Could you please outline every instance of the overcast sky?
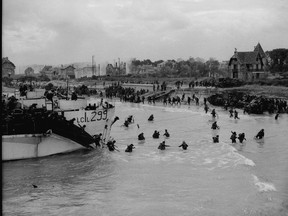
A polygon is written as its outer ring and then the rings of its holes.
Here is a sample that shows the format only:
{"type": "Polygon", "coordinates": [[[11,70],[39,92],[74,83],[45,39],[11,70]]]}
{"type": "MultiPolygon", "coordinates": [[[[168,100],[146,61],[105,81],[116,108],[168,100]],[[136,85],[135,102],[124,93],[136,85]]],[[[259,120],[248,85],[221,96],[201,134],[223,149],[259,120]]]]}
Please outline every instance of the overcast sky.
{"type": "Polygon", "coordinates": [[[117,59],[126,60],[133,57],[138,59],[163,60],[181,58],[185,60],[190,57],[200,57],[206,59],[213,57],[219,60],[228,60],[236,48],[240,51],[251,51],[259,41],[265,51],[277,48],[288,48],[288,5],[286,0],[3,0],[3,19],[2,56],[7,56],[15,65],[42,64],[63,64],[82,61],[89,62],[94,54],[96,63],[117,59]]]}

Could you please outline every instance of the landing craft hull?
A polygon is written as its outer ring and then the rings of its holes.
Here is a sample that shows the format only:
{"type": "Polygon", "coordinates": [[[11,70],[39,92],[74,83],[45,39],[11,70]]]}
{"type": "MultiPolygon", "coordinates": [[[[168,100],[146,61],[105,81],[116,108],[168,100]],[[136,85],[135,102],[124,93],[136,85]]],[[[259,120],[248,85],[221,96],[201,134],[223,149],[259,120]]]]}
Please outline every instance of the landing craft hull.
{"type": "Polygon", "coordinates": [[[75,142],[70,139],[65,138],[59,135],[53,133],[50,135],[36,134],[14,135],[6,135],[2,136],[2,161],[16,160],[34,158],[42,157],[62,153],[66,153],[74,151],[85,148],[85,147],[75,142]]]}
{"type": "Polygon", "coordinates": [[[115,110],[114,108],[110,109],[106,109],[100,108],[99,109],[93,110],[74,110],[68,111],[70,110],[65,110],[63,113],[66,119],[69,120],[75,118],[74,125],[78,126],[84,127],[85,124],[85,131],[91,135],[102,134],[102,139],[104,142],[109,140],[111,128],[112,119],[114,115],[115,110]]]}
{"type": "MultiPolygon", "coordinates": [[[[102,134],[102,141],[106,143],[109,139],[110,136],[111,126],[113,119],[112,119],[115,113],[115,107],[106,108],[99,104],[100,103],[96,99],[90,98],[89,100],[85,99],[71,100],[65,100],[54,98],[53,103],[54,111],[57,111],[59,115],[64,115],[67,120],[71,120],[71,119],[75,118],[74,125],[83,127],[85,124],[85,131],[92,136],[102,134]],[[88,104],[95,105],[97,104],[97,108],[93,110],[85,110],[88,104]]],[[[24,106],[30,107],[33,104],[37,104],[37,108],[46,107],[52,102],[44,98],[37,98],[29,97],[28,99],[20,98],[20,103],[24,106]]],[[[52,109],[52,103],[51,106],[52,109]]]]}
{"type": "Polygon", "coordinates": [[[85,131],[92,136],[97,135],[101,133],[102,135],[102,141],[107,142],[110,136],[111,126],[115,112],[115,107],[106,108],[101,105],[96,101],[92,99],[88,100],[84,99],[84,100],[80,99],[75,101],[71,100],[60,100],[57,102],[59,106],[58,113],[64,115],[67,120],[71,120],[71,119],[75,118],[74,125],[83,127],[85,124],[85,131]],[[90,104],[92,105],[97,104],[97,108],[92,110],[87,110],[83,109],[90,104]]]}

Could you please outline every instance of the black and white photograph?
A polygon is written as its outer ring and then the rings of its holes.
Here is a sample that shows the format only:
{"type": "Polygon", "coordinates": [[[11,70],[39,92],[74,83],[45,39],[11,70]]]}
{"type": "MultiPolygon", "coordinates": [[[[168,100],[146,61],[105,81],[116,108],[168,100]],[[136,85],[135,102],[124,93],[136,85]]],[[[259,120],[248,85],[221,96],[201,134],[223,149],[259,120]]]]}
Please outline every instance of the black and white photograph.
{"type": "Polygon", "coordinates": [[[1,107],[2,197],[2,215],[7,216],[176,216],[288,216],[288,3],[284,0],[47,0],[2,0],[2,103],[1,107]]]}

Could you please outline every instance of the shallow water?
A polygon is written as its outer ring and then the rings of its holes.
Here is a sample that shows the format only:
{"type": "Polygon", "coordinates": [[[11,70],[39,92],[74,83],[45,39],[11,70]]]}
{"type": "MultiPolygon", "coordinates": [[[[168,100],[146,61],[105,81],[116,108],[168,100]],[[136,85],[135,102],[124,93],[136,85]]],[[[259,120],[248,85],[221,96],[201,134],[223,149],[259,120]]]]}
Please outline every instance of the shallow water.
{"type": "Polygon", "coordinates": [[[229,113],[221,108],[215,108],[218,115],[216,119],[221,130],[211,130],[212,118],[210,114],[205,114],[202,106],[197,107],[193,105],[172,106],[122,103],[116,101],[116,114],[121,119],[113,125],[111,135],[116,141],[119,151],[110,152],[106,149],[100,149],[93,151],[81,151],[65,155],[59,155],[38,159],[2,163],[3,171],[3,215],[146,215],[200,215],[248,215],[288,215],[288,115],[281,115],[277,121],[271,115],[244,115],[239,111],[240,120],[229,119],[229,113]],[[232,129],[238,133],[245,132],[247,140],[242,144],[231,144],[230,137],[232,129]],[[134,115],[135,123],[126,128],[121,126],[128,115],[134,115]],[[265,138],[259,142],[253,138],[261,128],[265,128],[265,138]],[[157,149],[159,143],[164,140],[170,146],[163,151],[157,149]],[[133,143],[136,147],[132,153],[123,152],[127,145],[133,143]],[[184,139],[190,147],[185,151],[178,147],[184,139]],[[152,139],[153,130],[160,130],[160,139],[152,139]],[[212,135],[220,135],[220,143],[212,143],[212,135]],[[145,141],[137,141],[137,135],[144,131],[145,141]],[[163,134],[166,128],[170,134],[170,138],[164,139],[163,134]],[[153,122],[147,122],[148,117],[153,113],[155,118],[153,122]],[[34,190],[32,184],[39,186],[34,190]]]}

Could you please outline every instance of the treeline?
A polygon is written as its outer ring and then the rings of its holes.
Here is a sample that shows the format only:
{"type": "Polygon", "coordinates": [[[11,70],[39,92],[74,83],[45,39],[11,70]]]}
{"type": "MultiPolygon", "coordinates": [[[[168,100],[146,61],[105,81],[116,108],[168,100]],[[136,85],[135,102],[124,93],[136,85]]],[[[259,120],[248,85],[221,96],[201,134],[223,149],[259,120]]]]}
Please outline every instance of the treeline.
{"type": "Polygon", "coordinates": [[[138,60],[132,60],[130,69],[132,73],[140,73],[141,70],[143,70],[142,66],[150,66],[154,67],[153,69],[153,73],[157,73],[160,77],[195,77],[195,78],[208,76],[209,74],[216,77],[228,75],[227,74],[228,65],[224,65],[224,67],[220,67],[220,62],[214,58],[210,58],[207,62],[203,59],[199,58],[190,58],[187,60],[183,60],[177,61],[172,59],[166,61],[160,60],[153,62],[149,59],[147,59],[142,61],[138,60]]]}
{"type": "Polygon", "coordinates": [[[269,57],[268,63],[269,65],[268,70],[273,73],[282,72],[288,72],[288,49],[280,48],[282,49],[275,49],[271,51],[267,51],[266,53],[269,57]]]}

